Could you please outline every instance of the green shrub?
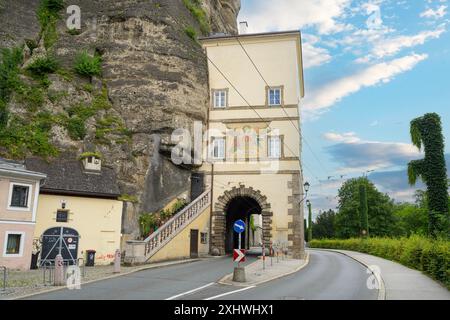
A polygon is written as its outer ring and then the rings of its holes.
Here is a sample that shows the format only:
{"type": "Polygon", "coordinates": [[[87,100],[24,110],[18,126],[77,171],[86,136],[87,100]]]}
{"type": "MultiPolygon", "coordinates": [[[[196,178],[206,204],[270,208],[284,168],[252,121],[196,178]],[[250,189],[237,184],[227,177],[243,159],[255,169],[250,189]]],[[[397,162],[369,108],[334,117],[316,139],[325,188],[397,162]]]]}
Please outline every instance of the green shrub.
{"type": "Polygon", "coordinates": [[[197,38],[197,33],[195,29],[191,26],[190,26],[185,29],[185,31],[186,35],[192,39],[192,40],[196,40],[197,38]]]}
{"type": "Polygon", "coordinates": [[[74,68],[76,72],[80,75],[89,77],[94,76],[101,76],[101,57],[97,54],[91,56],[85,51],[81,52],[83,53],[78,54],[75,60],[75,64],[74,68]]]}
{"type": "Polygon", "coordinates": [[[184,4],[186,7],[191,13],[197,21],[199,23],[200,29],[203,34],[207,34],[209,33],[211,29],[206,12],[205,12],[201,6],[201,2],[198,0],[183,0],[184,4]]]}
{"type": "Polygon", "coordinates": [[[41,57],[32,62],[32,63],[28,65],[26,69],[36,76],[43,76],[50,73],[54,73],[58,68],[58,65],[57,60],[50,56],[45,56],[47,57],[41,57]]]}
{"type": "Polygon", "coordinates": [[[76,140],[83,140],[87,133],[87,131],[85,125],[84,120],[78,117],[79,116],[75,116],[73,117],[67,118],[66,124],[65,126],[71,139],[76,140]]]}
{"type": "Polygon", "coordinates": [[[342,240],[314,240],[310,242],[310,247],[315,248],[327,248],[349,250],[363,252],[398,262],[406,266],[422,271],[450,288],[450,274],[449,270],[450,258],[450,241],[443,239],[436,240],[420,236],[414,235],[408,238],[396,238],[398,239],[384,238],[354,239],[342,240]]]}

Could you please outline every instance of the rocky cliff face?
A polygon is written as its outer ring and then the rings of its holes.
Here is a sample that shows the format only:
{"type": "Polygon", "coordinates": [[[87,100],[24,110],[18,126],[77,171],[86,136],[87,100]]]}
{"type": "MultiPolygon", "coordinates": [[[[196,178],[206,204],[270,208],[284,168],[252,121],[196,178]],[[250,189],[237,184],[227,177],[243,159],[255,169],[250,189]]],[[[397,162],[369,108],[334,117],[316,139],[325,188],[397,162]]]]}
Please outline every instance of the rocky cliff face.
{"type": "MultiPolygon", "coordinates": [[[[85,151],[96,151],[103,155],[105,164],[114,168],[117,174],[121,192],[133,200],[128,203],[124,217],[124,233],[137,233],[137,218],[140,213],[157,211],[174,197],[190,189],[190,169],[174,166],[162,150],[168,150],[171,133],[178,128],[191,128],[194,121],[205,121],[209,97],[206,60],[198,43],[187,35],[186,29],[193,28],[200,34],[200,25],[198,19],[188,8],[183,0],[96,0],[71,1],[70,5],[78,5],[81,10],[81,31],[69,32],[66,25],[66,6],[58,10],[59,16],[53,27],[44,27],[36,16],[41,2],[58,3],[58,0],[0,0],[0,47],[11,48],[26,44],[24,48],[25,59],[21,67],[20,79],[42,96],[37,111],[27,106],[27,98],[14,92],[8,100],[9,126],[13,127],[12,120],[39,117],[44,110],[51,121],[48,137],[52,145],[58,148],[60,157],[75,157],[85,151]],[[85,50],[91,55],[101,55],[102,69],[101,75],[89,77],[80,76],[73,71],[76,57],[85,50]],[[31,76],[24,70],[36,60],[50,55],[58,61],[58,70],[49,72],[44,81],[31,76]],[[83,119],[85,133],[72,135],[74,120],[83,119]]],[[[236,19],[240,6],[240,0],[204,0],[201,4],[212,32],[237,33],[236,19]]],[[[26,144],[21,153],[11,151],[11,147],[0,146],[0,154],[4,156],[25,157],[36,152],[27,149],[26,144]]],[[[188,0],[188,4],[197,5],[197,0],[188,0]]]]}

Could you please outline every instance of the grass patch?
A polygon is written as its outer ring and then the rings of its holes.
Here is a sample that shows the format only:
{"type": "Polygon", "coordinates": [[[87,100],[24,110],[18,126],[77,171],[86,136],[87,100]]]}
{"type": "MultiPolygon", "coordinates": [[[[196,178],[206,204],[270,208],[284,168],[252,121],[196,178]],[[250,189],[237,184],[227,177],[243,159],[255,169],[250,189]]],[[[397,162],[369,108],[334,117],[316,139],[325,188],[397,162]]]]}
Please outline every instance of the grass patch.
{"type": "Polygon", "coordinates": [[[202,9],[200,0],[183,0],[183,2],[186,7],[191,13],[198,23],[200,27],[201,32],[204,34],[208,34],[211,30],[211,28],[208,20],[207,15],[203,8],[202,9]]]}
{"type": "Polygon", "coordinates": [[[327,248],[349,250],[363,252],[401,263],[406,266],[423,272],[442,283],[450,290],[450,274],[449,270],[450,262],[450,241],[442,239],[436,240],[429,238],[415,235],[408,238],[396,238],[398,239],[386,238],[352,239],[344,240],[312,240],[309,245],[313,248],[327,248]]]}
{"type": "Polygon", "coordinates": [[[86,50],[77,55],[75,62],[74,69],[79,75],[88,77],[95,76],[101,76],[101,58],[97,53],[93,56],[89,55],[86,50]]]}

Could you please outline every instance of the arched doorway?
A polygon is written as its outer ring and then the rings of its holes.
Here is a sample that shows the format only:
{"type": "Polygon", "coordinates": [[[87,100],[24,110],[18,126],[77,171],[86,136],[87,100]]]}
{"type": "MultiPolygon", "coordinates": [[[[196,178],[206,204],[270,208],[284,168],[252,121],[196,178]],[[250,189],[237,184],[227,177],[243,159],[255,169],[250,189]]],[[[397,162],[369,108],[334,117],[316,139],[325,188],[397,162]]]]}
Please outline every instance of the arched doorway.
{"type": "Polygon", "coordinates": [[[66,227],[55,227],[47,229],[43,234],[42,237],[42,245],[40,265],[44,265],[45,263],[49,263],[53,264],[56,257],[59,253],[62,255],[64,262],[70,265],[75,265],[77,260],[79,237],[78,232],[74,229],[66,227]]]}
{"type": "Polygon", "coordinates": [[[241,236],[241,247],[244,249],[248,249],[250,245],[250,235],[252,234],[251,225],[251,216],[256,214],[260,216],[262,210],[257,201],[250,197],[246,196],[238,196],[229,201],[226,211],[226,225],[225,248],[225,253],[232,253],[234,249],[238,249],[238,234],[233,231],[234,222],[240,219],[244,221],[246,225],[246,229],[241,236]]]}
{"type": "MultiPolygon", "coordinates": [[[[237,246],[237,236],[232,234],[232,223],[239,219],[245,220],[248,227],[249,217],[252,214],[258,214],[262,216],[262,238],[266,246],[269,246],[272,236],[272,220],[273,214],[271,210],[271,206],[267,201],[267,197],[262,194],[260,190],[256,190],[251,187],[240,185],[224,192],[218,199],[214,206],[212,217],[212,225],[211,248],[213,250],[217,249],[222,256],[237,246]]],[[[248,244],[248,236],[243,243],[248,244]]]]}

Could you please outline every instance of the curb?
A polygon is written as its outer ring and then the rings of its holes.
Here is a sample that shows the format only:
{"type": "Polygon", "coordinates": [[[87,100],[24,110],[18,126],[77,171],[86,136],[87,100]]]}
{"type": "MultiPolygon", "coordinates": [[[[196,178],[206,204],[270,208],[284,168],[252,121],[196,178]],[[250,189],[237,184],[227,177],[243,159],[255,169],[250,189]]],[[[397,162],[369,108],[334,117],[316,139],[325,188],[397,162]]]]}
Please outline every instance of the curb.
{"type": "Polygon", "coordinates": [[[378,290],[378,296],[377,300],[386,300],[386,289],[385,285],[384,280],[381,275],[376,276],[366,263],[360,260],[355,257],[349,255],[344,252],[334,249],[311,248],[310,249],[310,250],[325,251],[327,251],[341,254],[354,260],[362,265],[371,271],[372,275],[374,275],[377,280],[378,284],[379,282],[380,287],[378,290]]]}
{"type": "MultiPolygon", "coordinates": [[[[287,276],[297,272],[306,267],[309,263],[309,254],[310,253],[306,252],[306,257],[304,263],[293,270],[286,273],[285,273],[278,275],[272,277],[255,283],[249,284],[231,282],[233,283],[225,282],[226,278],[230,278],[234,275],[232,273],[227,275],[223,277],[218,281],[216,282],[219,284],[231,286],[246,287],[253,286],[257,286],[262,284],[268,282],[287,276]]],[[[260,262],[261,261],[255,261],[255,262],[247,266],[247,267],[260,262]]]]}
{"type": "MultiPolygon", "coordinates": [[[[81,286],[105,280],[107,280],[124,276],[138,272],[151,269],[156,269],[166,267],[183,264],[191,263],[203,260],[201,257],[197,259],[193,259],[176,261],[164,263],[157,265],[149,265],[141,267],[141,268],[130,271],[123,273],[114,274],[103,278],[94,279],[81,283],[81,286]]],[[[61,287],[51,288],[37,292],[32,293],[16,297],[13,297],[4,299],[0,299],[1,300],[18,300],[38,295],[66,289],[68,288],[65,286],[61,286],[61,287]]]]}

